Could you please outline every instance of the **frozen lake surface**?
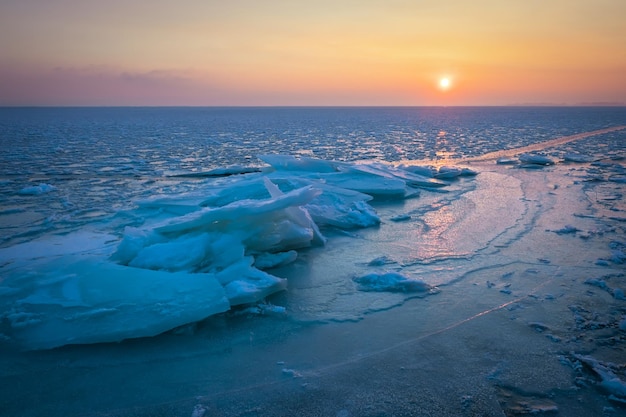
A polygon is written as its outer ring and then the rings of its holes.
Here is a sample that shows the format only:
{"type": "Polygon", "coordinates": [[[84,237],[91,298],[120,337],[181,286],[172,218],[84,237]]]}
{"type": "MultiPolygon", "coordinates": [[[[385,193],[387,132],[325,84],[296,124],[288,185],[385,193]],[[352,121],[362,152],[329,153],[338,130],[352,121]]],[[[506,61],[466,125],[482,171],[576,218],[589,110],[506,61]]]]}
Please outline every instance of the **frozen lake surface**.
{"type": "Polygon", "coordinates": [[[237,416],[512,415],[626,416],[626,205],[622,202],[626,181],[626,108],[477,108],[115,109],[0,109],[0,335],[2,339],[0,410],[3,416],[237,416]]]}

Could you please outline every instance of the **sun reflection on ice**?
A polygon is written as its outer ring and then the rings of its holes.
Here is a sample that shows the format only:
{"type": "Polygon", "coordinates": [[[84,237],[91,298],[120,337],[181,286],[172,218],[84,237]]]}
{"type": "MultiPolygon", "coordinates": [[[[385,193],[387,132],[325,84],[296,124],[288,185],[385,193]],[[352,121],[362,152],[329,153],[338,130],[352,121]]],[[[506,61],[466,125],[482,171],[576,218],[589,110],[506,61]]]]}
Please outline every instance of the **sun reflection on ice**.
{"type": "Polygon", "coordinates": [[[438,134],[436,139],[435,156],[435,163],[437,166],[444,165],[450,162],[447,160],[451,159],[455,152],[448,149],[448,142],[446,136],[448,132],[441,130],[438,134]]]}

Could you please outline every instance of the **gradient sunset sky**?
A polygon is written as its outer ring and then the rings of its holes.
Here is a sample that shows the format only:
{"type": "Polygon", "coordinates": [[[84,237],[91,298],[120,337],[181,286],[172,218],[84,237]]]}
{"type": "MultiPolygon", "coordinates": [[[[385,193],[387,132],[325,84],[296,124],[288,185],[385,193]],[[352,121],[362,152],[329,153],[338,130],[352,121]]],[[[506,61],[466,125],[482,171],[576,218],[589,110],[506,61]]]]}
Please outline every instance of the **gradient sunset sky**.
{"type": "Polygon", "coordinates": [[[626,103],[626,0],[319,0],[315,1],[247,0],[2,0],[0,7],[0,105],[270,105],[477,105],[626,103]],[[449,89],[439,86],[441,78],[449,78],[449,89]]]}

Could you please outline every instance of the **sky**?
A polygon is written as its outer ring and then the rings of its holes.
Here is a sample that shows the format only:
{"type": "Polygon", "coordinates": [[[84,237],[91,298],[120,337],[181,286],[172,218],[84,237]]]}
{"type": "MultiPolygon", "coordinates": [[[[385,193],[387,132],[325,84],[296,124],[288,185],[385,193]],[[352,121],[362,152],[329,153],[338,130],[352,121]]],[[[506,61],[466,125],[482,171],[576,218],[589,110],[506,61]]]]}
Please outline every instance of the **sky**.
{"type": "Polygon", "coordinates": [[[0,4],[0,106],[27,105],[60,106],[174,105],[197,106],[346,106],[571,105],[626,102],[626,0],[615,0],[290,0],[2,0],[0,4]],[[440,82],[445,78],[449,81],[445,89],[440,82]]]}

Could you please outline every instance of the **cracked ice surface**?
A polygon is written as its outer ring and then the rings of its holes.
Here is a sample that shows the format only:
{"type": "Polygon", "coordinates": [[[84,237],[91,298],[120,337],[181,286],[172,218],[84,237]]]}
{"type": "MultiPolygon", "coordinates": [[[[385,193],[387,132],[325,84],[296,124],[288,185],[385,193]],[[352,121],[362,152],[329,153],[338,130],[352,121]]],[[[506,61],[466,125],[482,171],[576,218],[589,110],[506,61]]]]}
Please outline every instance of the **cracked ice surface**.
{"type": "Polygon", "coordinates": [[[13,198],[39,207],[40,212],[8,205],[2,211],[7,233],[1,256],[3,407],[11,415],[158,415],[411,415],[623,415],[625,305],[626,211],[623,205],[624,133],[623,129],[506,150],[488,158],[401,161],[397,164],[315,158],[309,154],[263,156],[264,164],[201,172],[189,176],[123,180],[124,162],[93,161],[103,170],[100,185],[114,203],[99,205],[99,212],[73,208],[60,175],[53,181],[33,175],[33,184],[53,184],[51,192],[27,194],[11,178],[0,184],[4,189],[14,184],[13,198]],[[129,187],[132,204],[115,207],[116,181],[129,187]],[[556,163],[528,168],[534,158],[519,160],[522,154],[542,155],[556,163]],[[13,347],[46,348],[67,344],[72,346],[22,353],[13,347]],[[130,184],[135,180],[152,191],[144,195],[130,184]],[[72,216],[50,216],[46,204],[72,216]],[[511,164],[496,164],[496,158],[511,158],[511,164]],[[478,175],[464,177],[467,168],[478,175]]]}

